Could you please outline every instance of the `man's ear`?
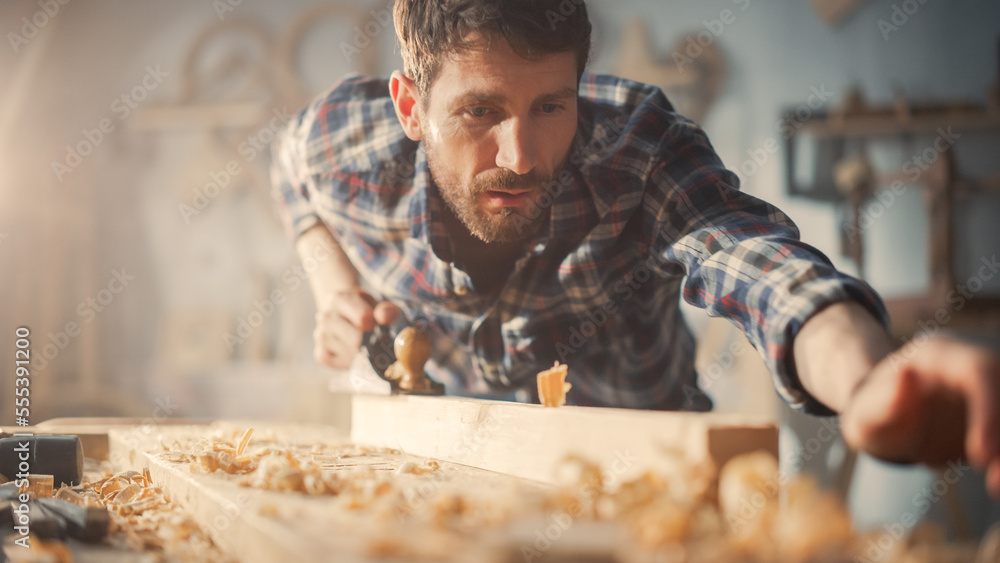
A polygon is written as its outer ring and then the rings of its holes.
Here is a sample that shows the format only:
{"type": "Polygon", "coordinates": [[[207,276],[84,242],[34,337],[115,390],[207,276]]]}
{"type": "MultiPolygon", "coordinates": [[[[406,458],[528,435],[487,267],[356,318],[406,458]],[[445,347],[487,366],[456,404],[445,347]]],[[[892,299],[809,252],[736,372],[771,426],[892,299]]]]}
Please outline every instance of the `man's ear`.
{"type": "Polygon", "coordinates": [[[397,70],[392,73],[389,84],[391,95],[397,116],[408,138],[414,141],[422,139],[421,120],[421,106],[416,86],[414,81],[397,70]]]}

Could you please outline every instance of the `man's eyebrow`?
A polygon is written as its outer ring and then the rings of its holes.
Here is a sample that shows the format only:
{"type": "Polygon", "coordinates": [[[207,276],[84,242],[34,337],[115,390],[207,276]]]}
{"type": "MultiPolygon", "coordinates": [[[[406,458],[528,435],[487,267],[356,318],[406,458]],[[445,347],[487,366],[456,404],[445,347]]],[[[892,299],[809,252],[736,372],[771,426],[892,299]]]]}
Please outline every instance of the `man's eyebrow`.
{"type": "Polygon", "coordinates": [[[545,94],[539,97],[537,101],[543,101],[545,102],[555,100],[560,100],[568,98],[575,98],[578,94],[578,90],[568,87],[553,93],[545,94]]]}
{"type": "Polygon", "coordinates": [[[454,108],[465,106],[478,104],[497,105],[503,104],[507,99],[503,96],[498,94],[492,94],[480,92],[468,92],[455,99],[451,106],[454,108]]]}
{"type": "MultiPolygon", "coordinates": [[[[452,109],[476,104],[493,105],[503,105],[507,100],[505,96],[497,94],[493,94],[473,91],[464,94],[455,99],[451,105],[452,109]]],[[[544,103],[576,97],[579,92],[574,88],[567,87],[555,92],[543,94],[534,101],[537,103],[544,103]]]]}

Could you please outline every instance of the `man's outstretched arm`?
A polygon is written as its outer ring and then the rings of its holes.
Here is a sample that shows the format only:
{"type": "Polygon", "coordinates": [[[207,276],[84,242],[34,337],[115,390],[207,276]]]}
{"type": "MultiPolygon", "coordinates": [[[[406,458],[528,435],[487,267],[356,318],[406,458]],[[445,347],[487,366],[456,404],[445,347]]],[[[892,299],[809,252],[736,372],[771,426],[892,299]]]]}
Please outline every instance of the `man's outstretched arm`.
{"type": "Polygon", "coordinates": [[[296,247],[300,258],[314,267],[307,273],[317,306],[316,325],[314,332],[314,355],[317,362],[337,369],[347,369],[360,349],[362,334],[374,328],[376,322],[383,324],[390,324],[398,313],[398,308],[388,303],[376,304],[374,300],[360,289],[358,273],[325,224],[321,222],[306,230],[297,240],[296,247]]]}
{"type": "Polygon", "coordinates": [[[359,350],[362,332],[373,329],[375,321],[386,324],[391,322],[399,310],[388,304],[375,306],[374,300],[359,289],[359,274],[325,223],[321,220],[311,196],[320,191],[314,184],[318,175],[311,167],[307,149],[317,112],[321,111],[321,104],[315,103],[291,121],[285,129],[277,134],[272,146],[272,193],[288,235],[296,241],[296,248],[306,270],[317,308],[314,336],[314,356],[317,362],[335,368],[343,369],[348,367],[359,350]]]}
{"type": "Polygon", "coordinates": [[[793,343],[794,363],[803,387],[817,399],[841,415],[845,440],[853,447],[886,461],[942,464],[949,460],[965,459],[972,465],[986,471],[987,485],[992,495],[1000,497],[1000,357],[984,348],[942,338],[915,341],[897,350],[889,334],[862,305],[851,302],[832,304],[813,316],[802,327],[793,343]]]}

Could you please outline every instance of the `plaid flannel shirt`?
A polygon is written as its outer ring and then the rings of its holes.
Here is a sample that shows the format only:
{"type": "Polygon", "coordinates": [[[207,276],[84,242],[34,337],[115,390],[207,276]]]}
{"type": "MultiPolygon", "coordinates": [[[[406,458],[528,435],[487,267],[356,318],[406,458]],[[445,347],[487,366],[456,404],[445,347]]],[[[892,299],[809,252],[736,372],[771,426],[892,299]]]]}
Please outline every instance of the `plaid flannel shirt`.
{"type": "Polygon", "coordinates": [[[545,222],[504,284],[489,294],[479,293],[455,259],[440,217],[444,204],[429,174],[423,144],[409,140],[398,123],[385,81],[349,77],[297,115],[274,143],[273,191],[290,236],[296,237],[315,224],[325,223],[358,271],[367,291],[402,308],[408,323],[427,324],[435,345],[427,373],[445,384],[449,394],[507,397],[516,389],[534,389],[536,373],[559,360],[570,367],[568,404],[680,410],[707,410],[712,404],[697,387],[693,339],[679,309],[679,297],[737,324],[765,360],[780,395],[796,409],[817,413],[830,412],[801,388],[790,355],[794,336],[811,314],[836,301],[855,300],[887,324],[884,306],[868,285],[837,271],[819,251],[799,241],[798,229],[784,213],[767,203],[739,191],[737,176],[725,169],[701,128],[677,114],[658,88],[608,76],[585,74],[579,87],[578,128],[566,166],[538,200],[545,222]]]}

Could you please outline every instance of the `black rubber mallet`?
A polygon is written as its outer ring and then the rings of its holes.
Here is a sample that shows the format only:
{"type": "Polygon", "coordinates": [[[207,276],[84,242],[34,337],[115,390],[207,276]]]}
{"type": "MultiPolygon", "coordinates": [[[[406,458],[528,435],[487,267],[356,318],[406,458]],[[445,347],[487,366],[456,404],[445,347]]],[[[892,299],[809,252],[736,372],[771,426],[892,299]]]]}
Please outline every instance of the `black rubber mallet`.
{"type": "Polygon", "coordinates": [[[26,478],[28,474],[53,475],[53,487],[58,488],[64,484],[73,486],[81,484],[83,469],[83,449],[79,437],[64,435],[36,435],[25,437],[0,437],[0,472],[6,479],[13,481],[19,478],[26,478]]]}

